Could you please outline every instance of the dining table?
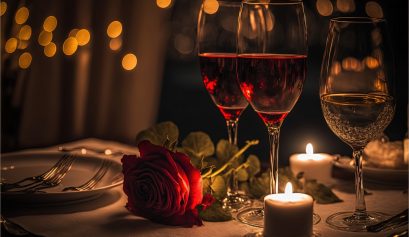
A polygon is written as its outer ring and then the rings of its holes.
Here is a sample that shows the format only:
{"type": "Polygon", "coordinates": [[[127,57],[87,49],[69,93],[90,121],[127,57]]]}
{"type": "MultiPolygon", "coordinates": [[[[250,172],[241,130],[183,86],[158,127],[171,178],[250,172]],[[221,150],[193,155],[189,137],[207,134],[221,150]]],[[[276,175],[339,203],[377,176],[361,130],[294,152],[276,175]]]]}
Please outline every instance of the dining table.
{"type": "MultiPolygon", "coordinates": [[[[124,193],[121,184],[115,187],[108,189],[95,199],[79,200],[75,202],[61,203],[22,204],[11,202],[2,202],[2,216],[24,228],[35,235],[52,237],[79,236],[117,237],[133,236],[156,237],[162,236],[183,237],[187,236],[206,237],[256,236],[255,233],[262,232],[261,228],[253,227],[234,220],[222,222],[210,222],[204,221],[203,225],[190,228],[162,225],[132,214],[125,207],[128,198],[124,193]]],[[[331,204],[314,204],[314,212],[320,216],[321,220],[313,228],[315,235],[323,237],[361,237],[365,236],[372,237],[386,237],[408,227],[407,225],[396,229],[375,233],[363,232],[349,232],[332,229],[325,221],[328,216],[339,211],[349,211],[354,209],[355,201],[354,184],[352,179],[337,179],[333,178],[332,191],[343,201],[331,204]]],[[[368,210],[375,210],[394,215],[408,208],[408,196],[407,187],[391,185],[366,183],[366,205],[368,210]]],[[[50,147],[33,149],[37,151],[58,151],[60,147],[68,148],[81,146],[101,150],[109,148],[114,155],[104,155],[108,158],[120,163],[122,157],[114,152],[119,151],[126,154],[138,154],[137,147],[116,142],[92,138],[88,138],[50,147]]],[[[92,153],[90,148],[88,153],[92,153]]]]}

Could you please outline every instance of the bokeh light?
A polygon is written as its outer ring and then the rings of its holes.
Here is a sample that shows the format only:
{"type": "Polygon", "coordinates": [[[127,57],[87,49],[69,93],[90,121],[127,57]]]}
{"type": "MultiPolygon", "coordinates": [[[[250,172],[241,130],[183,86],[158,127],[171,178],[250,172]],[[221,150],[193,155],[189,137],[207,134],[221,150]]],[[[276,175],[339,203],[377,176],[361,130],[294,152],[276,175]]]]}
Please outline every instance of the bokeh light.
{"type": "Polygon", "coordinates": [[[68,37],[76,37],[76,35],[79,30],[80,29],[73,28],[75,29],[73,29],[69,32],[68,37]]]}
{"type": "Polygon", "coordinates": [[[122,60],[122,67],[126,70],[132,70],[136,67],[137,63],[137,58],[134,54],[130,53],[129,53],[125,55],[122,60]]]}
{"type": "Polygon", "coordinates": [[[83,46],[87,44],[90,40],[90,32],[86,29],[82,29],[80,30],[76,33],[75,37],[77,40],[79,46],[83,46]]]}
{"type": "Polygon", "coordinates": [[[179,53],[184,54],[186,55],[191,53],[192,52],[194,47],[193,40],[189,37],[183,34],[179,34],[175,36],[174,42],[174,46],[179,53]]]}
{"type": "Polygon", "coordinates": [[[55,55],[57,48],[55,43],[52,42],[50,43],[46,46],[44,48],[44,52],[45,56],[49,57],[53,57],[55,55]]]}
{"type": "Polygon", "coordinates": [[[29,11],[27,7],[22,7],[18,9],[15,15],[15,22],[18,24],[24,24],[27,20],[29,16],[29,11]]]}
{"type": "Polygon", "coordinates": [[[32,60],[32,57],[30,53],[26,52],[24,52],[24,53],[20,55],[18,62],[20,68],[24,69],[28,68],[31,64],[32,60]]]}
{"type": "Polygon", "coordinates": [[[122,34],[122,23],[119,21],[112,21],[108,26],[107,31],[107,35],[111,38],[115,38],[122,34]]]}
{"type": "Polygon", "coordinates": [[[74,54],[76,51],[78,47],[78,43],[75,37],[69,37],[64,41],[63,46],[63,52],[64,54],[69,56],[74,54]]]}
{"type": "Polygon", "coordinates": [[[111,50],[115,51],[119,50],[122,46],[122,39],[121,37],[117,37],[117,38],[110,39],[109,46],[111,50]]]}
{"type": "Polygon", "coordinates": [[[326,0],[317,0],[316,5],[317,10],[320,15],[324,16],[328,16],[332,15],[333,11],[333,6],[331,2],[332,1],[326,0]]]}
{"type": "Polygon", "coordinates": [[[31,36],[32,32],[32,30],[30,26],[29,25],[25,25],[21,27],[19,33],[18,38],[21,40],[29,40],[31,36]]]}
{"type": "Polygon", "coordinates": [[[44,31],[50,32],[54,31],[58,23],[57,18],[54,16],[49,16],[44,20],[43,27],[44,31]]]}
{"type": "Polygon", "coordinates": [[[43,31],[40,32],[38,39],[38,43],[43,46],[46,46],[47,45],[52,41],[53,35],[51,32],[48,32],[43,30],[43,31]]]}
{"type": "Polygon", "coordinates": [[[18,43],[18,47],[16,48],[21,49],[26,49],[28,47],[29,43],[29,41],[25,40],[19,40],[18,43]]]}
{"type": "Polygon", "coordinates": [[[7,9],[7,3],[2,1],[0,4],[1,14],[2,17],[5,13],[7,9]]]}
{"type": "Polygon", "coordinates": [[[219,2],[216,0],[204,0],[203,5],[203,9],[205,13],[209,14],[213,14],[217,12],[219,7],[219,2]]]}
{"type": "Polygon", "coordinates": [[[354,71],[358,72],[363,70],[364,69],[363,66],[359,60],[353,57],[348,57],[344,59],[343,58],[342,64],[342,68],[347,71],[354,71]]]}
{"type": "Polygon", "coordinates": [[[371,69],[375,69],[375,68],[379,67],[379,63],[377,59],[373,57],[372,57],[369,56],[365,58],[365,63],[367,67],[371,69]]]}
{"type": "Polygon", "coordinates": [[[8,53],[12,53],[16,50],[18,42],[19,41],[15,38],[11,38],[7,40],[5,44],[5,51],[8,53]]]}
{"type": "Polygon", "coordinates": [[[172,2],[172,0],[156,0],[156,3],[158,7],[163,8],[167,8],[171,6],[172,2]]]}
{"type": "Polygon", "coordinates": [[[353,12],[355,11],[355,1],[353,0],[337,0],[336,5],[336,6],[339,11],[344,13],[353,12]]]}
{"type": "Polygon", "coordinates": [[[368,16],[375,18],[382,18],[383,16],[383,12],[382,8],[378,3],[371,1],[369,2],[367,2],[365,6],[365,10],[368,16]]]}

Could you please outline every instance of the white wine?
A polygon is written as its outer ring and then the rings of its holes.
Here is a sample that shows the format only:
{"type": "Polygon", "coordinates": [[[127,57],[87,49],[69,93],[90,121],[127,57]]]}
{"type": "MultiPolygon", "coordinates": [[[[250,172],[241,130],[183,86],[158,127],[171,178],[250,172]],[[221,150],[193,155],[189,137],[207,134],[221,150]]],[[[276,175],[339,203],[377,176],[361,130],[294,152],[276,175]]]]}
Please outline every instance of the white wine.
{"type": "Polygon", "coordinates": [[[394,102],[392,97],[387,95],[367,94],[346,93],[342,94],[330,94],[321,96],[321,105],[324,117],[331,130],[340,138],[354,148],[362,148],[371,140],[379,136],[389,124],[393,117],[394,113],[394,102]]]}

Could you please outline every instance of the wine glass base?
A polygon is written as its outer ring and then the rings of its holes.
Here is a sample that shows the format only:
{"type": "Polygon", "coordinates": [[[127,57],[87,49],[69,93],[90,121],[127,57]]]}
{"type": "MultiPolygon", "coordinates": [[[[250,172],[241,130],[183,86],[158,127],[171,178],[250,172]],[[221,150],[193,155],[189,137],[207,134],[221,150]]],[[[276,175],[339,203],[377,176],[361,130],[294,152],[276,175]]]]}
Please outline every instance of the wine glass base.
{"type": "MultiPolygon", "coordinates": [[[[262,207],[253,207],[255,208],[250,208],[240,211],[237,216],[237,220],[238,220],[243,223],[252,226],[262,228],[264,227],[264,211],[262,207]]],[[[321,221],[321,217],[317,214],[313,213],[313,225],[317,224],[321,221]]]]}
{"type": "Polygon", "coordinates": [[[352,232],[367,232],[366,227],[377,223],[382,221],[386,219],[391,216],[384,213],[378,212],[367,212],[367,215],[359,216],[354,214],[354,212],[341,212],[330,215],[326,220],[330,227],[334,229],[352,232]]]}
{"type": "MultiPolygon", "coordinates": [[[[245,237],[264,237],[263,234],[263,232],[254,232],[252,233],[248,233],[243,236],[245,237]]],[[[312,235],[310,236],[313,237],[321,237],[320,233],[315,231],[314,231],[312,235]]]]}
{"type": "Polygon", "coordinates": [[[247,195],[245,195],[238,193],[233,193],[235,194],[230,194],[224,199],[223,200],[223,209],[227,210],[231,212],[236,212],[240,209],[251,205],[251,201],[247,195]]]}

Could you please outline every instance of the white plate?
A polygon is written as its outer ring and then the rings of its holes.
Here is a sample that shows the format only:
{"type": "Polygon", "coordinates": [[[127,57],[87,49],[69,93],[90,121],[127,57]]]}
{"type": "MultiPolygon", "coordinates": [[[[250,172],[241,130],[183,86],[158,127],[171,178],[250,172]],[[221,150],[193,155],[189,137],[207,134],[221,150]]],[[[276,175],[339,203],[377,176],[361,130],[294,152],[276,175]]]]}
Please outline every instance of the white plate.
{"type": "MultiPolygon", "coordinates": [[[[120,162],[112,159],[109,160],[111,164],[108,171],[100,182],[96,186],[93,190],[83,191],[62,191],[65,187],[81,185],[93,177],[100,167],[104,158],[91,155],[76,155],[77,157],[73,163],[71,169],[66,175],[60,185],[56,187],[48,189],[44,189],[45,193],[2,192],[1,196],[6,200],[17,202],[41,204],[68,203],[82,201],[96,198],[108,190],[123,183],[122,166],[120,162]]],[[[20,152],[4,154],[1,155],[1,182],[13,183],[24,178],[41,174],[48,170],[62,157],[63,153],[59,152],[41,152],[32,151],[28,152],[20,152]]]]}
{"type": "MultiPolygon", "coordinates": [[[[389,184],[394,184],[398,185],[400,184],[404,184],[408,182],[408,170],[402,169],[391,169],[385,168],[365,167],[364,165],[363,170],[364,176],[364,180],[378,183],[389,184]]],[[[351,159],[348,157],[342,157],[333,164],[338,168],[350,173],[355,173],[355,167],[350,163],[351,159]]]]}

